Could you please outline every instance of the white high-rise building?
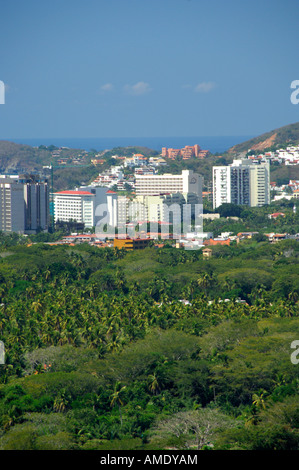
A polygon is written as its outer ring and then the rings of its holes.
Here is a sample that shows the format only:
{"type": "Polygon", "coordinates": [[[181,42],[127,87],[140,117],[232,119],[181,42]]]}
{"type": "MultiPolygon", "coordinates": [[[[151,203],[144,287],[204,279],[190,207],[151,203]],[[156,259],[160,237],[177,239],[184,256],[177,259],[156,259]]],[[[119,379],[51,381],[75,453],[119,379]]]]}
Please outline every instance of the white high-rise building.
{"type": "Polygon", "coordinates": [[[75,191],[62,191],[54,193],[54,218],[55,222],[59,221],[63,221],[67,222],[71,221],[75,221],[79,223],[84,223],[86,228],[91,228],[95,225],[94,216],[94,206],[95,194],[88,191],[73,190],[75,191]]]}
{"type": "Polygon", "coordinates": [[[91,185],[87,186],[81,186],[75,190],[79,191],[86,191],[95,195],[94,202],[94,224],[95,226],[102,221],[103,216],[104,216],[108,206],[109,215],[105,219],[109,225],[113,225],[113,213],[110,214],[111,200],[117,196],[117,193],[110,190],[108,190],[106,186],[94,186],[91,185]]]}
{"type": "Polygon", "coordinates": [[[234,160],[232,164],[228,166],[217,166],[213,167],[213,205],[214,209],[225,203],[231,203],[239,205],[248,205],[252,207],[258,207],[270,203],[270,174],[269,163],[254,163],[248,159],[241,159],[239,160],[234,160]]]}
{"type": "Polygon", "coordinates": [[[183,170],[181,175],[166,174],[158,175],[135,175],[135,183],[136,195],[152,196],[169,193],[169,194],[180,193],[185,195],[189,193],[195,193],[199,198],[199,203],[202,203],[202,186],[203,180],[202,176],[190,170],[183,170]]]}
{"type": "Polygon", "coordinates": [[[264,205],[270,204],[270,169],[268,161],[267,163],[254,164],[250,165],[250,205],[253,207],[260,207],[264,205]]]}
{"type": "Polygon", "coordinates": [[[116,227],[118,223],[117,210],[117,206],[116,202],[118,197],[117,193],[111,190],[106,191],[107,211],[107,224],[113,227],[116,227]]]}

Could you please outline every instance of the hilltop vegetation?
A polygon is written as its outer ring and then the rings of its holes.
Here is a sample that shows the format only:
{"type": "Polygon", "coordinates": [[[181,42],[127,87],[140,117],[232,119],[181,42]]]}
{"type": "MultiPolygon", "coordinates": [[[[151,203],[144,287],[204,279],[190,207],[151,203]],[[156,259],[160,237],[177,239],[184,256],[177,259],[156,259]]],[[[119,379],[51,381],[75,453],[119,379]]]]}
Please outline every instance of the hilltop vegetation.
{"type": "Polygon", "coordinates": [[[273,130],[256,137],[240,144],[238,144],[230,148],[228,152],[229,154],[233,154],[246,153],[250,149],[262,152],[263,151],[272,149],[272,151],[285,146],[298,145],[299,143],[299,121],[273,130]]]}
{"type": "Polygon", "coordinates": [[[215,247],[211,260],[204,260],[200,251],[187,251],[166,247],[158,249],[154,247],[132,253],[107,248],[101,249],[84,244],[75,247],[42,245],[22,246],[16,240],[8,247],[3,245],[0,264],[1,292],[0,321],[0,337],[6,347],[6,362],[0,369],[0,449],[181,449],[188,448],[245,449],[299,449],[298,418],[298,367],[291,362],[291,343],[299,338],[299,243],[290,239],[271,246],[268,242],[249,241],[227,247],[215,247]]]}
{"type": "Polygon", "coordinates": [[[98,174],[98,169],[90,163],[92,155],[82,153],[82,150],[65,148],[59,149],[53,145],[48,146],[32,147],[28,145],[18,144],[7,141],[0,141],[0,172],[4,174],[38,174],[48,178],[49,182],[51,181],[51,175],[50,170],[43,167],[54,165],[54,190],[65,190],[85,182],[89,183],[91,179],[95,178],[98,174]],[[53,156],[53,152],[59,150],[59,158],[66,159],[81,158],[81,164],[75,166],[70,159],[70,168],[57,163],[58,158],[53,156]]]}
{"type": "Polygon", "coordinates": [[[103,152],[103,156],[104,158],[108,158],[115,155],[121,156],[125,156],[129,157],[133,155],[134,154],[141,154],[148,157],[149,156],[156,156],[160,153],[156,151],[147,147],[139,146],[129,146],[127,147],[116,147],[110,150],[107,150],[103,152]]]}
{"type": "Polygon", "coordinates": [[[0,173],[7,174],[30,173],[37,173],[49,178],[51,180],[50,170],[43,167],[54,165],[54,191],[65,190],[84,184],[88,184],[96,178],[100,172],[108,169],[112,166],[119,162],[112,158],[113,155],[126,156],[130,156],[134,153],[141,153],[147,156],[159,154],[157,152],[145,147],[118,147],[103,152],[99,152],[95,149],[90,149],[89,153],[81,149],[59,148],[54,145],[47,146],[43,145],[35,147],[2,140],[0,143],[0,173]],[[104,161],[102,165],[93,165],[91,160],[99,153],[104,161]],[[59,164],[59,159],[65,159],[67,164],[59,164]],[[76,165],[72,160],[77,158],[76,165]],[[53,155],[53,153],[59,155],[59,157],[53,155]]]}
{"type": "MultiPolygon", "coordinates": [[[[43,165],[50,165],[53,161],[52,152],[58,149],[54,145],[46,147],[47,146],[33,147],[31,146],[2,140],[0,143],[0,170],[2,173],[29,172],[35,172],[42,171],[43,165]]],[[[76,155],[80,154],[81,150],[71,149],[65,149],[67,148],[61,150],[61,157],[66,157],[70,155],[76,155]]]]}

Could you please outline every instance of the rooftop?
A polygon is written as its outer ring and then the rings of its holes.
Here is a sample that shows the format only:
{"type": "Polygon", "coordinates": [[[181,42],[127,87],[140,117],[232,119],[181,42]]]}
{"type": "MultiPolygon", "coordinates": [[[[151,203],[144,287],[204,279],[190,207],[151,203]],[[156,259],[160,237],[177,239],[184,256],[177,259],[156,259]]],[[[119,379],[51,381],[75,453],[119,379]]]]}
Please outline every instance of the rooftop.
{"type": "Polygon", "coordinates": [[[60,191],[55,193],[55,194],[66,195],[89,195],[93,196],[95,195],[87,191],[80,191],[70,190],[66,190],[64,191],[60,191]]]}

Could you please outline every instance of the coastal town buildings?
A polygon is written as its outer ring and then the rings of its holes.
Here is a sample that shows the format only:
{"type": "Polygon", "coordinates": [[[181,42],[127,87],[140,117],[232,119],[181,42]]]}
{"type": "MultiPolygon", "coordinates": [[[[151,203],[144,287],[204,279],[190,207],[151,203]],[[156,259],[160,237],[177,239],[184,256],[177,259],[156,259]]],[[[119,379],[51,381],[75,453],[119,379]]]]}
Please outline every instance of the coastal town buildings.
{"type": "Polygon", "coordinates": [[[265,162],[253,162],[249,159],[239,159],[233,161],[232,165],[224,166],[213,166],[213,205],[214,209],[225,203],[231,203],[241,205],[248,205],[252,207],[259,207],[270,203],[270,174],[269,163],[265,162]]]}
{"type": "Polygon", "coordinates": [[[35,176],[25,175],[2,175],[0,178],[0,230],[4,232],[33,233],[39,230],[47,230],[49,225],[49,192],[48,183],[46,179],[35,176]]]}
{"type": "Polygon", "coordinates": [[[170,159],[174,159],[179,157],[183,159],[183,160],[187,160],[193,157],[201,158],[205,158],[209,153],[209,151],[207,150],[201,150],[200,146],[197,144],[192,146],[188,145],[183,148],[179,149],[170,148],[164,147],[162,149],[161,156],[170,159]]]}
{"type": "Polygon", "coordinates": [[[181,224],[184,206],[190,207],[190,216],[194,216],[197,206],[202,205],[202,177],[191,170],[183,170],[181,175],[164,174],[160,175],[144,174],[135,174],[135,197],[130,199],[122,196],[117,199],[117,219],[119,223],[124,223],[133,220],[137,221],[162,222],[181,224]]]}
{"type": "Polygon", "coordinates": [[[294,166],[299,165],[299,145],[295,145],[293,146],[288,146],[285,148],[281,148],[274,151],[269,151],[262,153],[252,153],[250,149],[248,158],[252,160],[258,160],[271,163],[276,163],[288,166],[294,166]]]}
{"type": "MultiPolygon", "coordinates": [[[[104,195],[107,203],[107,214],[105,215],[102,210],[99,214],[101,221],[97,225],[96,231],[101,232],[106,224],[110,227],[116,227],[124,233],[132,222],[139,225],[153,223],[160,224],[160,229],[162,226],[162,232],[166,232],[171,224],[181,230],[181,222],[186,221],[190,224],[186,228],[190,229],[191,217],[199,216],[196,219],[198,226],[201,222],[200,217],[202,210],[202,177],[190,170],[183,170],[181,175],[163,174],[164,175],[146,174],[135,174],[135,183],[136,191],[130,195],[118,194],[117,191],[107,190],[104,195]]],[[[155,231],[159,232],[156,226],[155,231]]]]}
{"type": "Polygon", "coordinates": [[[75,221],[79,223],[84,223],[85,227],[92,228],[95,224],[94,220],[95,194],[88,191],[80,190],[74,190],[70,191],[61,191],[53,194],[54,202],[54,222],[61,221],[75,221]]]}
{"type": "Polygon", "coordinates": [[[150,196],[168,193],[170,194],[177,193],[187,194],[192,193],[196,194],[199,198],[199,202],[202,203],[202,190],[203,180],[202,176],[190,170],[183,170],[180,175],[167,174],[155,175],[136,175],[135,180],[136,195],[145,195],[150,196]]]}
{"type": "Polygon", "coordinates": [[[114,238],[113,245],[114,248],[129,250],[129,251],[139,249],[143,249],[147,247],[148,246],[152,240],[148,238],[133,238],[127,237],[125,238],[114,238]]]}

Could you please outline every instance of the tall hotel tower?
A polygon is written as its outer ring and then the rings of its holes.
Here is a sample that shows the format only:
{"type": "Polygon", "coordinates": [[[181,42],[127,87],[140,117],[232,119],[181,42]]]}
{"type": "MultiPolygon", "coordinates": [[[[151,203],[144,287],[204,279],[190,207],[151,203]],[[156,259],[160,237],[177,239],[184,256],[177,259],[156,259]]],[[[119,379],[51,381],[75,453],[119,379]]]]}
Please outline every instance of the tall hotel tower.
{"type": "Polygon", "coordinates": [[[234,160],[232,164],[228,166],[217,166],[213,167],[213,205],[214,209],[225,203],[231,203],[241,205],[248,205],[252,207],[259,207],[270,203],[270,174],[269,163],[254,163],[248,159],[241,159],[239,160],[234,160]]]}

